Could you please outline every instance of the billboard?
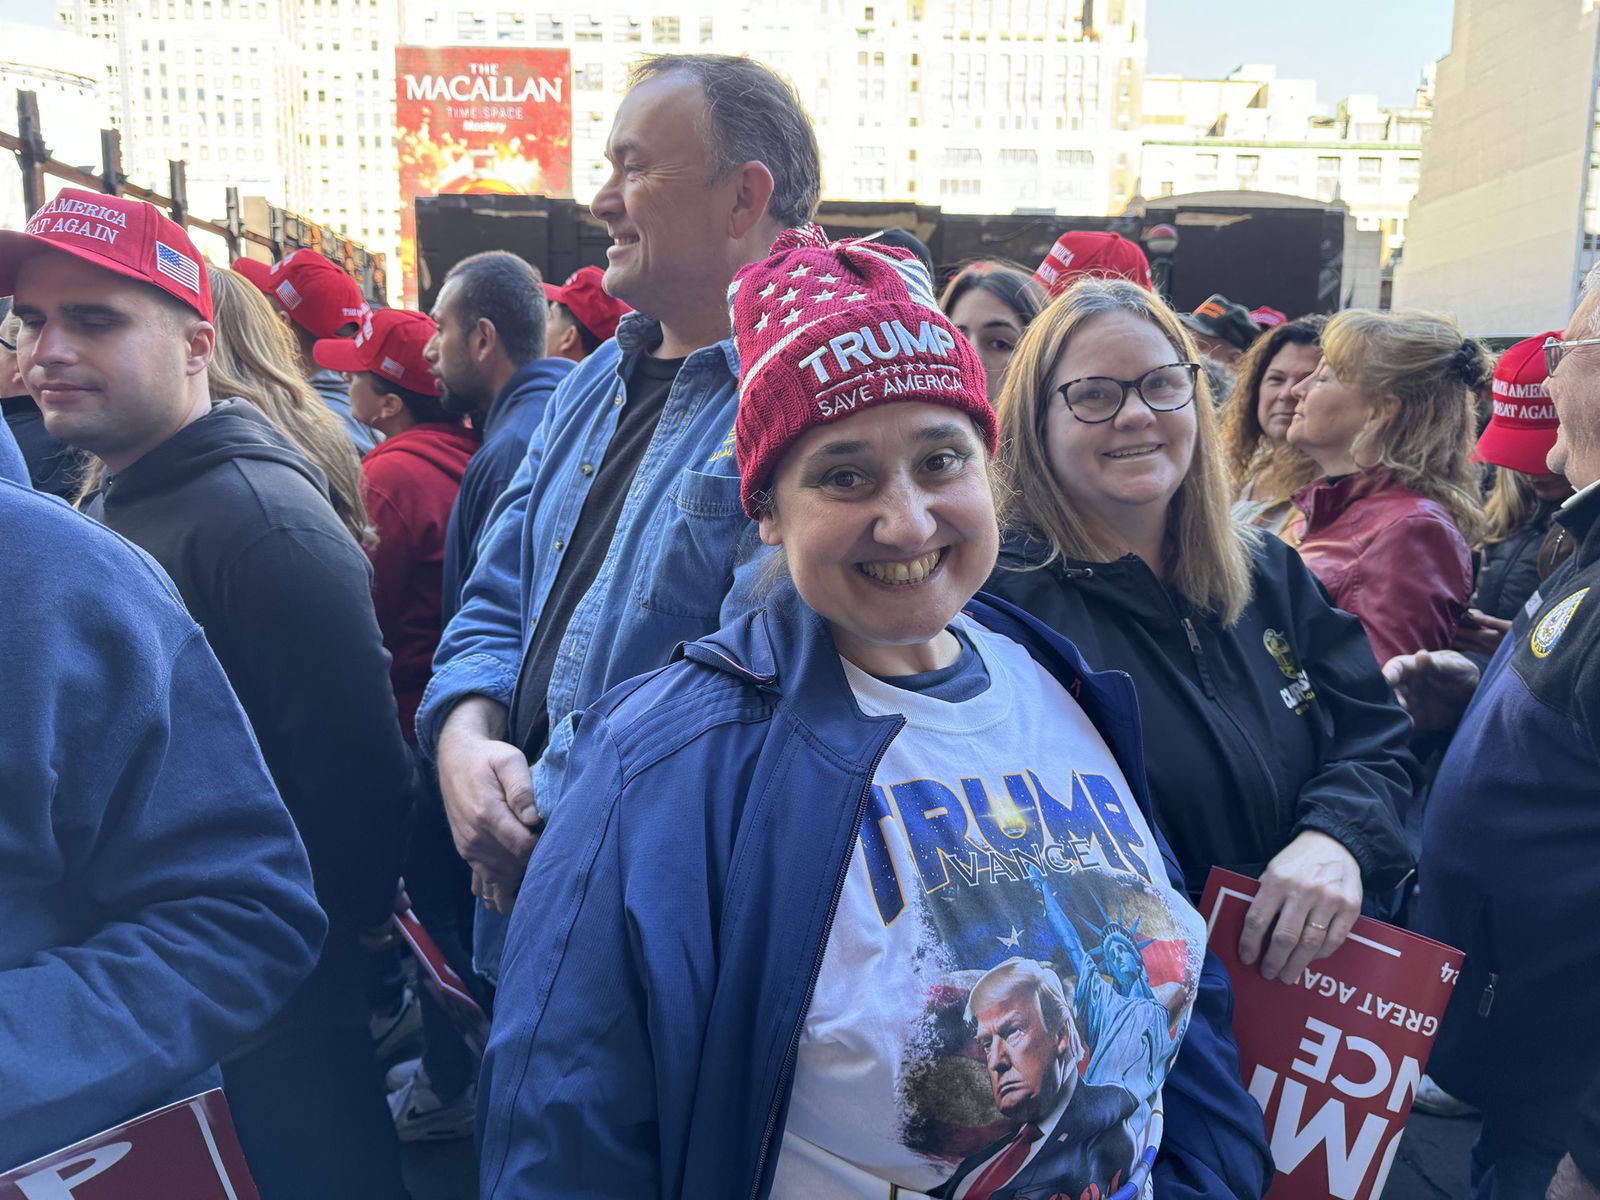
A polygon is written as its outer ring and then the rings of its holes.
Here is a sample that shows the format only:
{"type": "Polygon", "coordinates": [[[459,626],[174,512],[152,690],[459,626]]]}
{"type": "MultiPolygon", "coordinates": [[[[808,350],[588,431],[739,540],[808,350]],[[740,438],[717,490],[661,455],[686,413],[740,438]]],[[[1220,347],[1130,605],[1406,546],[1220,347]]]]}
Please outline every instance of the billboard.
{"type": "Polygon", "coordinates": [[[571,64],[568,50],[399,46],[396,51],[396,110],[398,166],[402,208],[400,252],[406,303],[413,305],[418,291],[414,205],[416,197],[461,193],[571,195],[571,64]]]}

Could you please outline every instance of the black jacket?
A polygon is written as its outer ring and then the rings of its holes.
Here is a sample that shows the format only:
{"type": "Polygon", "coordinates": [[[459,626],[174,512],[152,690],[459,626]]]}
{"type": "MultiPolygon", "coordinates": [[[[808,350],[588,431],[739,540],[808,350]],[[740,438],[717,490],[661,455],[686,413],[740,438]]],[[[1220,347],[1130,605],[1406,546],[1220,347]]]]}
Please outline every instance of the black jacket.
{"type": "Polygon", "coordinates": [[[120,473],[109,475],[86,511],[151,554],[171,576],[192,616],[201,625],[250,720],[266,762],[307,847],[319,900],[337,930],[381,922],[391,910],[415,773],[401,734],[384,651],[371,600],[371,565],[333,511],[323,476],[246,401],[225,400],[120,473]]]}
{"type": "Polygon", "coordinates": [[[1540,550],[1551,527],[1553,515],[1560,507],[1560,501],[1541,502],[1532,519],[1505,540],[1486,546],[1482,553],[1472,605],[1488,615],[1513,621],[1540,584],[1539,563],[1540,550]]]}
{"type": "Polygon", "coordinates": [[[70,501],[76,497],[84,471],[86,456],[49,434],[44,425],[42,412],[29,394],[0,399],[0,409],[26,463],[31,483],[36,490],[56,495],[70,501]]]}
{"type": "Polygon", "coordinates": [[[1416,765],[1406,746],[1410,721],[1392,698],[1358,619],[1335,608],[1293,549],[1268,536],[1254,550],[1254,596],[1237,623],[1228,629],[1166,588],[1136,555],[1105,564],[1061,560],[1030,571],[1048,555],[1040,542],[1009,541],[987,586],[1074,641],[1092,667],[1126,670],[1136,685],[1146,736],[1148,776],[1157,819],[1185,872],[1188,888],[1198,895],[1213,864],[1255,877],[1301,831],[1315,829],[1338,839],[1357,860],[1368,892],[1394,887],[1412,868],[1400,817],[1414,792],[1416,765]]]}

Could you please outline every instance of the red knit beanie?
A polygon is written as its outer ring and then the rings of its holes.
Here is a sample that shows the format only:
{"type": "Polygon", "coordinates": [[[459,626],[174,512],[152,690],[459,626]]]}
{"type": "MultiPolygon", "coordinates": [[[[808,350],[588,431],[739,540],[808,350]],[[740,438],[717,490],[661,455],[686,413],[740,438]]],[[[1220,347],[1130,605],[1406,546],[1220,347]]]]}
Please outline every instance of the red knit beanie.
{"type": "Polygon", "coordinates": [[[735,445],[745,511],[758,518],[762,491],[787,449],[810,428],[848,417],[870,406],[907,401],[946,405],[970,416],[993,454],[998,445],[996,416],[988,401],[985,374],[976,351],[936,307],[926,269],[910,252],[863,239],[828,243],[814,225],[781,234],[768,258],[741,269],[730,289],[733,332],[741,366],[735,445]]]}

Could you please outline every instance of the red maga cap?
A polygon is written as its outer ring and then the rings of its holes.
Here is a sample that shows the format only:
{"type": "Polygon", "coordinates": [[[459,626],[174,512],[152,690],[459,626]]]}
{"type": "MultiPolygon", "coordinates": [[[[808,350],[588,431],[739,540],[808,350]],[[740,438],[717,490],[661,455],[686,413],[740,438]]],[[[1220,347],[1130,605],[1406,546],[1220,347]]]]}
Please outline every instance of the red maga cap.
{"type": "Polygon", "coordinates": [[[369,371],[388,381],[424,395],[437,396],[442,392],[422,353],[438,328],[427,314],[409,310],[384,308],[369,311],[354,339],[336,337],[318,340],[313,347],[313,358],[319,365],[333,370],[350,372],[369,371]]]}
{"type": "Polygon", "coordinates": [[[233,261],[230,268],[270,298],[272,264],[245,256],[241,256],[233,261]]]}
{"type": "Polygon", "coordinates": [[[54,249],[115,273],[159,288],[194,310],[205,320],[212,320],[213,306],[205,264],[184,229],[148,202],[67,187],[31,217],[25,231],[0,231],[0,296],[14,295],[16,278],[22,264],[39,253],[54,249]]]}
{"type": "Polygon", "coordinates": [[[1052,297],[1060,295],[1075,279],[1086,275],[1105,278],[1125,278],[1149,290],[1153,286],[1147,258],[1138,245],[1114,232],[1086,231],[1068,231],[1059,238],[1032,276],[1052,297]]]}
{"type": "Polygon", "coordinates": [[[362,322],[369,308],[356,283],[345,271],[317,250],[307,247],[292,252],[263,273],[261,264],[247,259],[235,260],[234,268],[278,304],[295,323],[318,338],[339,337],[339,330],[350,324],[362,322]]]}
{"type": "Polygon", "coordinates": [[[1509,347],[1497,361],[1492,380],[1493,415],[1477,443],[1474,459],[1531,475],[1548,474],[1546,458],[1556,439],[1558,424],[1554,406],[1545,388],[1546,372],[1542,349],[1547,338],[1564,336],[1559,330],[1526,339],[1509,347]]]}
{"type": "Polygon", "coordinates": [[[604,292],[602,285],[604,272],[596,266],[586,266],[573,273],[562,286],[543,284],[547,299],[565,305],[578,322],[602,342],[613,337],[621,317],[632,311],[628,305],[604,292]]]}

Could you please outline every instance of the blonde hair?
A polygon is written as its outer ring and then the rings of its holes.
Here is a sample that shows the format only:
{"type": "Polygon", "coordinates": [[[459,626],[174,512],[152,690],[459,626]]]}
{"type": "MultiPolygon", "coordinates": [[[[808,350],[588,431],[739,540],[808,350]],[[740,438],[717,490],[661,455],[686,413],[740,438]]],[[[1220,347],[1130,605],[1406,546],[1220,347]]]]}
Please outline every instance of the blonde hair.
{"type": "Polygon", "coordinates": [[[207,374],[212,399],[241,397],[253,404],[282,435],[294,443],[327,478],[332,504],[346,528],[364,547],[377,544],[362,497],[359,453],[345,429],[298,370],[294,338],[262,293],[242,276],[225,268],[209,267],[215,312],[216,346],[207,374]]]}
{"type": "MultiPolygon", "coordinates": [[[[1044,432],[1050,382],[1056,365],[1078,328],[1094,317],[1119,311],[1153,324],[1172,346],[1178,360],[1196,361],[1194,345],[1171,309],[1154,294],[1124,279],[1079,278],[1028,327],[1011,362],[998,404],[1004,486],[998,493],[1003,528],[1044,538],[1055,556],[1102,562],[1120,557],[1126,548],[1100,538],[1075,508],[1051,468],[1044,432]]],[[[1170,585],[1195,607],[1216,614],[1226,624],[1234,624],[1249,601],[1252,589],[1251,550],[1260,534],[1232,520],[1230,486],[1208,384],[1202,372],[1192,404],[1197,433],[1191,463],[1168,507],[1164,569],[1170,585]]]]}
{"type": "Polygon", "coordinates": [[[1396,403],[1388,416],[1372,422],[1354,438],[1349,454],[1362,467],[1386,466],[1402,486],[1447,508],[1469,544],[1479,541],[1484,522],[1477,491],[1477,474],[1472,462],[1477,401],[1488,397],[1494,360],[1480,342],[1464,335],[1452,319],[1428,313],[1348,310],[1332,318],[1323,333],[1323,358],[1337,379],[1375,401],[1392,398],[1396,403]]]}
{"type": "Polygon", "coordinates": [[[1493,480],[1483,507],[1484,525],[1481,536],[1481,546],[1487,546],[1506,541],[1523,529],[1539,510],[1540,502],[1529,478],[1523,473],[1501,466],[1496,466],[1493,471],[1493,480]]]}

